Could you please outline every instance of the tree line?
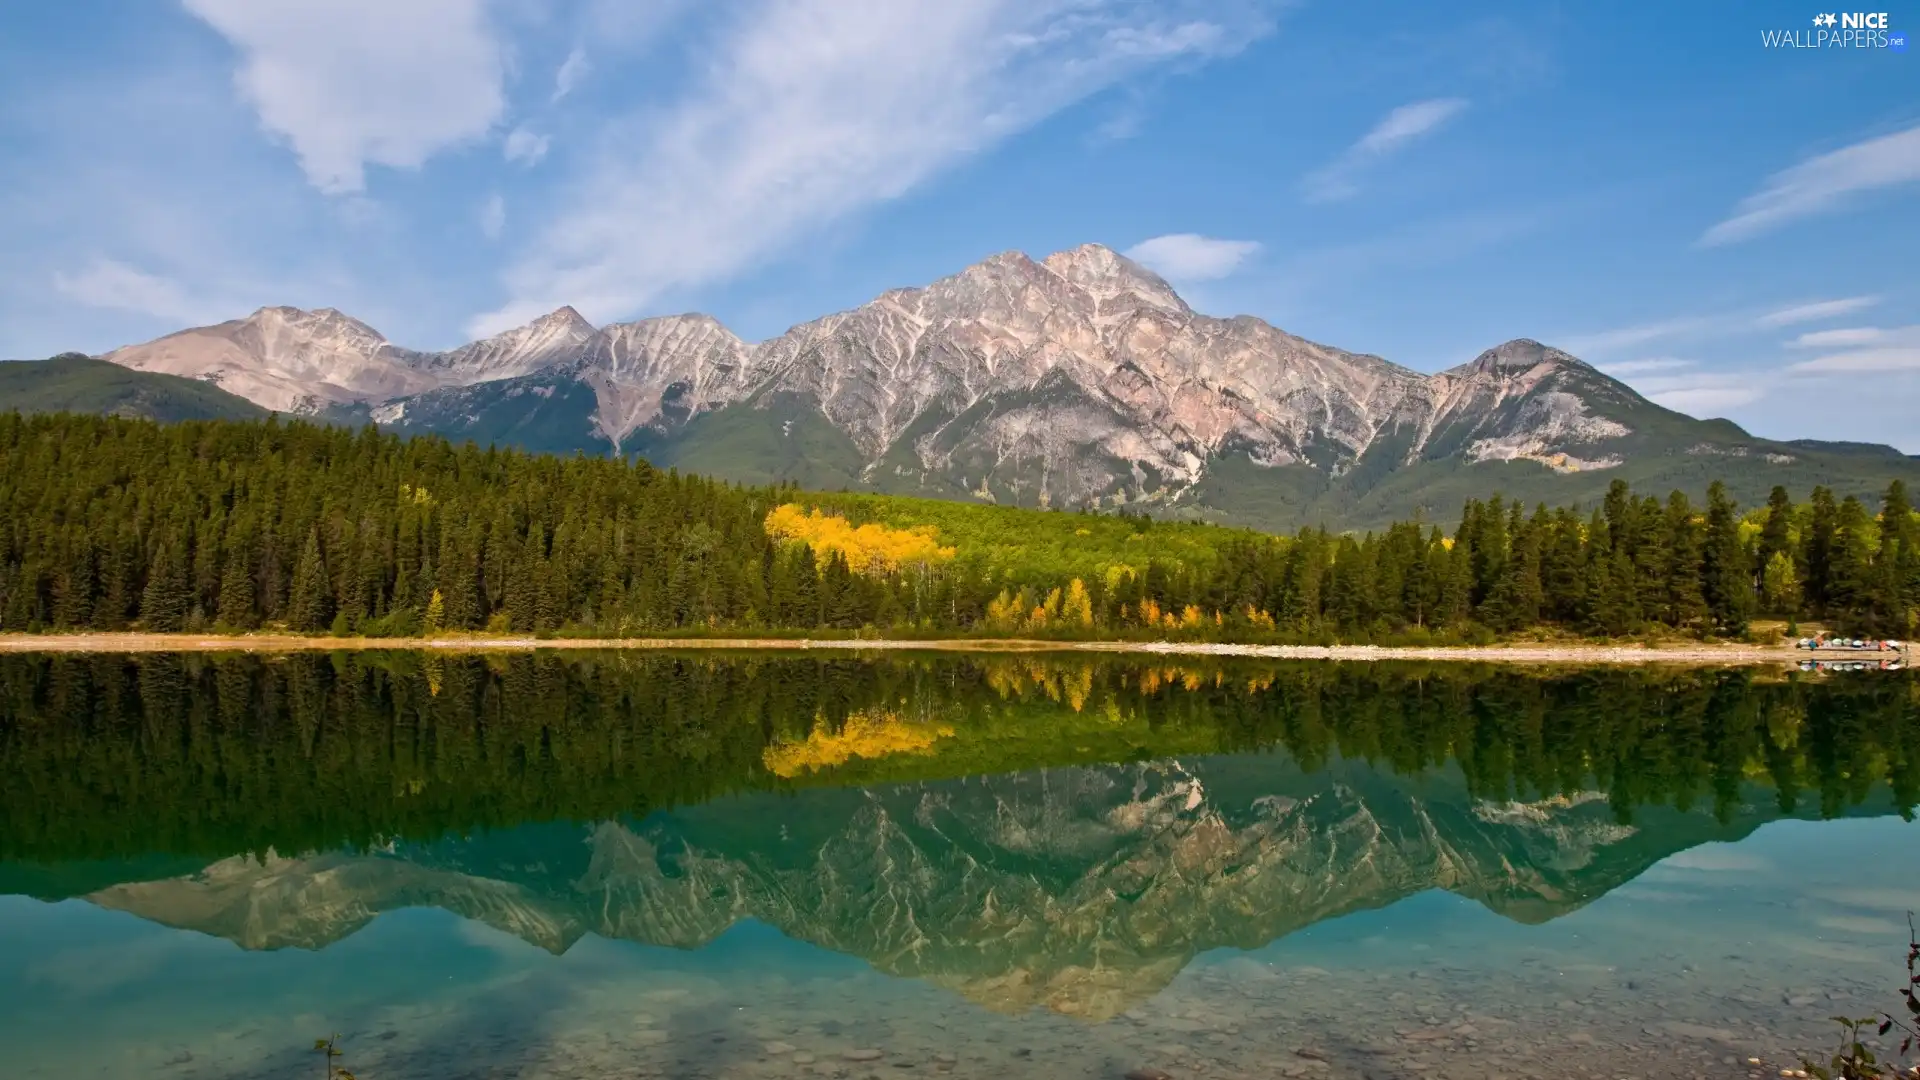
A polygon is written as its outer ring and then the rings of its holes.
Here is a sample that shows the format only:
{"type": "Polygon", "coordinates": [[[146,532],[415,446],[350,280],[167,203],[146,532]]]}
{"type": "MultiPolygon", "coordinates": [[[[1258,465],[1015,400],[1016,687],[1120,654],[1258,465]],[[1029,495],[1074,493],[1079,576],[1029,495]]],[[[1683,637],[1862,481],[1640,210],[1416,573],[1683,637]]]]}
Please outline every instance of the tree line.
{"type": "MultiPolygon", "coordinates": [[[[1180,636],[1259,641],[1449,641],[1543,629],[1612,636],[1663,631],[1740,636],[1757,615],[1818,619],[1841,631],[1909,637],[1920,602],[1920,521],[1898,481],[1875,508],[1817,487],[1802,504],[1777,487],[1767,506],[1742,514],[1718,483],[1699,507],[1678,491],[1660,499],[1616,484],[1597,508],[1526,506],[1497,497],[1469,502],[1453,529],[1411,521],[1359,537],[1311,527],[1286,538],[1222,529],[1197,557],[1102,557],[1095,573],[1067,575],[1045,560],[945,546],[925,528],[896,529],[816,512],[796,490],[737,486],[612,458],[558,457],[277,420],[159,424],[110,417],[0,414],[0,630],[285,631],[390,637],[458,631],[545,635],[760,632],[1180,636]]],[[[1138,535],[1177,527],[1136,516],[1126,523],[1138,535]]],[[[1035,523],[1077,515],[1034,512],[1035,523]]]]}
{"type": "Polygon", "coordinates": [[[0,878],[11,860],[41,865],[106,858],[306,851],[432,840],[537,822],[629,819],[739,791],[881,784],[1193,754],[1281,751],[1308,772],[1365,762],[1382,773],[1415,776],[1457,770],[1474,800],[1528,800],[1602,790],[1623,823],[1657,805],[1710,814],[1724,825],[1768,801],[1782,814],[1838,816],[1865,804],[1910,815],[1920,796],[1920,697],[1912,677],[1848,680],[1766,679],[1749,670],[1589,670],[1553,673],[1465,663],[1335,665],[1225,660],[1177,664],[1128,658],[902,657],[878,663],[842,658],[669,654],[469,656],[359,651],[269,658],[196,654],[0,656],[0,878]],[[875,752],[820,771],[786,775],[777,749],[859,726],[881,710],[902,726],[938,724],[947,732],[925,752],[875,752]]]}

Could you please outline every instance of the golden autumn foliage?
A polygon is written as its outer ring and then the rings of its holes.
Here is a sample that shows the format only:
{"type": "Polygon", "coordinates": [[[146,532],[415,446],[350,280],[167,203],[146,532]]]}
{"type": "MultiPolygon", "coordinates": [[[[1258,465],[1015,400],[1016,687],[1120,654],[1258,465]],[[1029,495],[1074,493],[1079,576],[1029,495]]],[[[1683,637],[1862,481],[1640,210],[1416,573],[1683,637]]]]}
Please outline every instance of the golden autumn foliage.
{"type": "Polygon", "coordinates": [[[1001,631],[1042,631],[1052,628],[1088,629],[1094,625],[1094,616],[1091,594],[1082,580],[1074,577],[1065,589],[1058,587],[1050,589],[1043,599],[1023,589],[1019,594],[1004,588],[988,605],[985,619],[991,628],[1001,631]]]}
{"type": "Polygon", "coordinates": [[[932,525],[900,529],[870,523],[855,527],[845,517],[823,514],[817,507],[806,511],[797,504],[786,503],[768,513],[764,526],[768,535],[777,541],[805,542],[820,556],[838,552],[855,572],[878,576],[911,565],[933,565],[952,559],[957,549],[939,545],[937,531],[932,525]]]}
{"type": "Polygon", "coordinates": [[[804,742],[778,742],[768,745],[762,752],[763,764],[778,777],[792,778],[803,772],[818,771],[842,765],[855,758],[873,759],[903,754],[930,755],[936,742],[953,735],[954,729],[950,725],[908,722],[895,712],[870,709],[852,712],[839,732],[828,732],[817,726],[804,742]]]}

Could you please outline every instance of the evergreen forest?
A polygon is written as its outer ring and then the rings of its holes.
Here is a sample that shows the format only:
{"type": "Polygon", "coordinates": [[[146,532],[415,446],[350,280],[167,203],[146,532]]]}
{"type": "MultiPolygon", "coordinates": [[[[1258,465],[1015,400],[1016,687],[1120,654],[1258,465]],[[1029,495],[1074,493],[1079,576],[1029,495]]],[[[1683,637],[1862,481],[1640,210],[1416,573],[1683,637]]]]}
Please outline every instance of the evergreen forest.
{"type": "Polygon", "coordinates": [[[613,458],[559,457],[281,420],[150,421],[81,415],[0,413],[0,631],[285,632],[388,637],[459,633],[600,637],[757,634],[1189,638],[1230,641],[1436,643],[1528,634],[1745,636],[1755,618],[1816,621],[1844,633],[1911,637],[1920,603],[1920,518],[1897,480],[1875,506],[1816,487],[1801,499],[1779,487],[1765,506],[1742,509],[1716,483],[1703,504],[1614,484],[1599,506],[1554,508],[1493,499],[1469,501],[1453,523],[1406,521],[1360,536],[1307,527],[1288,537],[1140,516],[1038,511],[733,485],[613,458]]]}

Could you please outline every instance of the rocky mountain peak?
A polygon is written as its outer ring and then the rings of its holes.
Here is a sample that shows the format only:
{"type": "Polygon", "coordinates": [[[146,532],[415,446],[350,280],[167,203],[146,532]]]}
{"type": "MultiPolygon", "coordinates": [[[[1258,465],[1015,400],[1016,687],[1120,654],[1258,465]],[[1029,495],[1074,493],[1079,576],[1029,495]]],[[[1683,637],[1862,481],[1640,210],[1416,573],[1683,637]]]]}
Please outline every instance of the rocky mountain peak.
{"type": "Polygon", "coordinates": [[[1585,363],[1567,353],[1531,339],[1521,338],[1508,341],[1485,351],[1464,367],[1474,371],[1498,374],[1509,374],[1534,368],[1543,364],[1549,364],[1559,367],[1586,367],[1585,363]]]}
{"type": "Polygon", "coordinates": [[[1089,243],[1048,256],[1042,263],[1048,270],[1092,294],[1105,306],[1106,302],[1122,297],[1130,297],[1170,312],[1190,315],[1191,310],[1165,279],[1104,245],[1089,243]]]}
{"type": "Polygon", "coordinates": [[[387,339],[371,326],[334,308],[328,307],[307,310],[289,306],[271,306],[258,309],[242,323],[264,334],[289,335],[306,343],[343,346],[369,356],[388,345],[387,339]]]}
{"type": "Polygon", "coordinates": [[[574,359],[594,336],[595,330],[572,306],[564,306],[525,325],[446,352],[410,354],[411,366],[433,373],[449,384],[462,385],[523,376],[574,359]]]}
{"type": "Polygon", "coordinates": [[[590,334],[596,329],[572,305],[564,305],[535,320],[530,326],[562,326],[583,331],[590,334]]]}

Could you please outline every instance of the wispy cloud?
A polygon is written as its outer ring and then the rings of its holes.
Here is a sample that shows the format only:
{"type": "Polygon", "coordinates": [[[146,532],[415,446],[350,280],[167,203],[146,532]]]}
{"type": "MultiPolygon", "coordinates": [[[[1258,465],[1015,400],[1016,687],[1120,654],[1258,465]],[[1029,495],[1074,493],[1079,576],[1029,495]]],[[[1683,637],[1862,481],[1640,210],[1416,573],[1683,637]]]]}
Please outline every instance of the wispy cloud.
{"type": "Polygon", "coordinates": [[[502,153],[507,161],[528,165],[535,164],[545,156],[550,146],[550,138],[522,126],[511,131],[503,142],[502,153]]]}
{"type": "Polygon", "coordinates": [[[499,238],[504,228],[506,213],[505,202],[502,194],[494,193],[482,205],[479,221],[482,234],[490,240],[499,238]]]}
{"type": "Polygon", "coordinates": [[[1644,396],[1666,408],[1696,416],[1710,416],[1759,401],[1770,392],[1775,378],[1771,373],[1760,371],[1687,371],[1670,375],[1656,376],[1635,380],[1633,387],[1644,396]]]}
{"type": "Polygon", "coordinates": [[[1601,355],[1642,346],[1655,342],[1692,337],[1726,326],[1730,321],[1726,316],[1710,315],[1688,315],[1620,327],[1591,334],[1566,336],[1561,347],[1573,354],[1582,356],[1601,355]]]}
{"type": "Polygon", "coordinates": [[[1655,357],[1604,364],[1600,368],[1610,374],[1618,376],[1632,375],[1694,367],[1698,364],[1695,360],[1667,357],[1655,357]]]}
{"type": "Polygon", "coordinates": [[[1371,164],[1396,152],[1415,140],[1438,130],[1468,108],[1468,101],[1462,98],[1437,98],[1404,105],[1393,110],[1336,160],[1306,176],[1301,184],[1305,197],[1312,202],[1329,202],[1350,198],[1358,193],[1358,176],[1371,164]]]}
{"type": "Polygon", "coordinates": [[[1761,190],[1741,201],[1731,216],[1708,229],[1698,241],[1705,247],[1743,241],[1795,220],[1837,209],[1848,195],[1920,181],[1920,124],[1901,131],[1864,141],[1806,160],[1771,176],[1761,190]]]}
{"type": "Polygon", "coordinates": [[[628,115],[598,139],[599,156],[565,194],[561,210],[505,275],[509,301],[470,322],[471,333],[488,335],[569,302],[600,321],[630,315],[671,290],[720,281],[785,250],[830,222],[906,193],[931,177],[1103,88],[1148,70],[1232,54],[1272,28],[1272,5],[1254,0],[1188,0],[1148,5],[1109,0],[764,0],[731,12],[705,53],[710,59],[685,96],[661,109],[628,115]]]}
{"type": "Polygon", "coordinates": [[[1788,372],[1801,376],[1868,373],[1920,372],[1920,345],[1860,349],[1827,355],[1789,366],[1788,372]]]}
{"type": "Polygon", "coordinates": [[[1803,334],[1790,343],[1793,347],[1836,350],[1811,359],[1790,365],[1787,370],[1791,375],[1804,376],[1920,371],[1920,324],[1895,327],[1853,327],[1803,334]]]}
{"type": "Polygon", "coordinates": [[[1846,327],[1802,334],[1788,343],[1791,347],[1804,348],[1840,349],[1899,344],[1920,345],[1920,325],[1893,328],[1873,327],[1846,327]]]}
{"type": "Polygon", "coordinates": [[[190,298],[183,286],[171,278],[154,274],[112,259],[97,259],[83,270],[73,273],[55,272],[54,285],[59,293],[89,307],[130,312],[184,323],[211,322],[209,307],[190,298]]]}
{"type": "MultiPolygon", "coordinates": [[[[1576,355],[1601,357],[1657,343],[1688,340],[1749,338],[1780,327],[1817,321],[1856,312],[1880,303],[1878,296],[1860,296],[1779,307],[1757,313],[1753,308],[1681,315],[1584,334],[1566,335],[1561,346],[1576,355]]],[[[1621,365],[1603,365],[1614,371],[1621,365]]]]}
{"type": "Polygon", "coordinates": [[[1156,236],[1124,251],[1127,257],[1148,267],[1171,281],[1188,282],[1215,280],[1229,276],[1262,249],[1257,241],[1216,239],[1189,233],[1156,236]]]}
{"type": "Polygon", "coordinates": [[[363,191],[367,164],[415,169],[437,151],[485,136],[504,111],[504,51],[489,27],[484,0],[185,0],[187,10],[221,33],[241,55],[234,82],[268,131],[289,141],[310,183],[329,195],[363,191]]]}
{"type": "Polygon", "coordinates": [[[1880,296],[1857,296],[1852,297],[1801,304],[1775,310],[1759,317],[1758,324],[1767,327],[1777,327],[1833,318],[1861,311],[1879,303],[1880,296]]]}
{"type": "Polygon", "coordinates": [[[591,64],[583,47],[575,46],[569,53],[557,70],[554,79],[555,84],[550,101],[556,103],[568,96],[587,76],[591,71],[591,64]]]}

